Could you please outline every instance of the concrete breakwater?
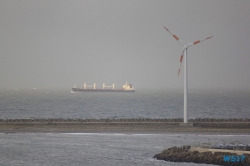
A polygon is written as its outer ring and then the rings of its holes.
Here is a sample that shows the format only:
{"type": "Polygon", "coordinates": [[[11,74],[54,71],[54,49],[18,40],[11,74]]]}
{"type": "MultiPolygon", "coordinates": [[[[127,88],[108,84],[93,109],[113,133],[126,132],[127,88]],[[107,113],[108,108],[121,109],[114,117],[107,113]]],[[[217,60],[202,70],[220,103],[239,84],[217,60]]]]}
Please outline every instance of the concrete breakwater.
{"type": "Polygon", "coordinates": [[[56,119],[52,119],[0,119],[0,132],[209,132],[246,133],[250,133],[250,119],[190,119],[188,124],[184,124],[182,118],[174,119],[151,119],[147,118],[129,119],[62,119],[60,118],[56,119]]]}
{"type": "MultiPolygon", "coordinates": [[[[158,124],[173,125],[178,126],[183,122],[183,118],[169,119],[156,119],[146,118],[124,119],[71,119],[53,118],[50,118],[46,119],[0,119],[0,124],[32,124],[30,123],[39,124],[91,124],[158,124]]],[[[225,119],[198,118],[196,119],[189,119],[189,124],[192,124],[190,125],[196,127],[223,128],[250,128],[250,119],[235,119],[237,118],[225,119]]]]}
{"type": "Polygon", "coordinates": [[[165,150],[160,153],[155,155],[153,158],[160,160],[162,160],[174,162],[186,162],[201,163],[218,165],[229,166],[249,166],[250,164],[250,154],[246,154],[242,153],[240,156],[237,152],[231,151],[233,152],[215,152],[209,151],[210,149],[207,150],[202,152],[194,150],[191,150],[190,146],[185,146],[181,147],[173,147],[165,150]],[[230,156],[234,156],[233,160],[231,160],[230,156]]]}

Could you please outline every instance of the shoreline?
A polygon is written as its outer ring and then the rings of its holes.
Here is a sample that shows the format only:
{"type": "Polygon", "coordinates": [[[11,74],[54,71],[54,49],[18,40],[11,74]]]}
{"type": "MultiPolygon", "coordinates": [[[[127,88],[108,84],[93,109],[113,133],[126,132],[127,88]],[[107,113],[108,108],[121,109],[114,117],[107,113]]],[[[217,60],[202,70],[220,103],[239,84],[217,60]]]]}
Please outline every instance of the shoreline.
{"type": "Polygon", "coordinates": [[[147,133],[154,134],[162,134],[175,133],[177,134],[182,133],[191,134],[195,134],[200,133],[198,134],[232,135],[238,135],[240,134],[245,135],[249,135],[250,131],[250,128],[245,128],[241,129],[237,128],[215,128],[203,127],[187,126],[156,124],[98,124],[35,124],[30,123],[28,124],[0,124],[0,133],[134,133],[149,134],[147,133]]]}
{"type": "Polygon", "coordinates": [[[188,123],[183,123],[183,119],[145,119],[140,119],[0,119],[0,133],[26,132],[55,133],[200,133],[204,133],[211,134],[209,133],[228,134],[250,134],[250,119],[190,119],[188,123]]]}

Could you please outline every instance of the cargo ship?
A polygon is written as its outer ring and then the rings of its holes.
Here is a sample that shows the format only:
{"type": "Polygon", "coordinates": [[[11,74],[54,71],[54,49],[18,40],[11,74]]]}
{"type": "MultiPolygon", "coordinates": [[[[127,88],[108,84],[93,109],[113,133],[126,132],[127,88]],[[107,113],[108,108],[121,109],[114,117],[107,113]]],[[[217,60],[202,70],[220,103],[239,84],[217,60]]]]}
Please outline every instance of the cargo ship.
{"type": "Polygon", "coordinates": [[[114,84],[110,86],[106,86],[103,82],[103,84],[102,88],[96,88],[96,83],[95,83],[92,85],[87,85],[85,82],[83,88],[77,88],[76,85],[72,89],[71,93],[84,92],[135,92],[135,88],[131,85],[133,84],[127,84],[127,81],[126,84],[121,87],[123,88],[119,89],[115,89],[115,85],[114,84]]]}

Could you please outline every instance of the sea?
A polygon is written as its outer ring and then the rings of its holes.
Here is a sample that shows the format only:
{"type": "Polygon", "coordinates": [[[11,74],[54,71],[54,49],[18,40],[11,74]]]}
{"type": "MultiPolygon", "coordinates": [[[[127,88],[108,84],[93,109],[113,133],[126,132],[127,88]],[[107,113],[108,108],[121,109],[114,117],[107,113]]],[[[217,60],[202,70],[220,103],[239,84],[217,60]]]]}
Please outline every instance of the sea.
{"type": "MultiPolygon", "coordinates": [[[[134,93],[130,92],[125,93],[123,92],[89,92],[71,93],[70,89],[68,90],[42,90],[36,89],[22,90],[0,90],[0,119],[31,118],[31,119],[42,118],[65,118],[78,119],[93,118],[97,119],[106,118],[112,119],[117,118],[183,118],[183,91],[173,90],[138,90],[134,93]]],[[[188,96],[188,118],[250,118],[250,91],[217,91],[219,90],[208,91],[190,90],[188,96]]]]}
{"type": "MultiPolygon", "coordinates": [[[[153,156],[158,153],[167,148],[184,145],[217,144],[238,142],[236,143],[250,144],[250,136],[248,133],[240,135],[222,134],[224,135],[199,133],[178,133],[154,134],[150,133],[146,134],[134,133],[0,133],[0,165],[28,166],[71,165],[109,165],[107,166],[118,165],[124,166],[131,165],[151,165],[178,166],[207,165],[205,164],[183,163],[178,163],[155,160],[153,156]]],[[[92,92],[82,93],[71,93],[70,90],[46,90],[34,89],[24,90],[10,89],[10,90],[0,90],[0,119],[20,119],[63,118],[78,119],[93,118],[97,119],[106,118],[112,119],[119,118],[183,118],[183,91],[175,90],[138,90],[134,93],[96,93],[92,92]]],[[[208,91],[190,90],[188,98],[188,118],[250,118],[250,95],[249,91],[208,91]]]]}

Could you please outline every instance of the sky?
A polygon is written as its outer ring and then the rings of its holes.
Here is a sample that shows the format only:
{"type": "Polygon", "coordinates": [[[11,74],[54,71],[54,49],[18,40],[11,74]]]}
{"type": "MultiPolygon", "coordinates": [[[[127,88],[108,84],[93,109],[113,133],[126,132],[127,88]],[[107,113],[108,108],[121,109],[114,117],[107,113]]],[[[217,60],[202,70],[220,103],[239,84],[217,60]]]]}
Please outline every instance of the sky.
{"type": "Polygon", "coordinates": [[[84,83],[91,84],[96,83],[97,87],[101,87],[103,83],[110,85],[114,83],[116,88],[120,88],[126,81],[133,84],[136,89],[183,89],[183,65],[178,77],[179,61],[183,47],[162,27],[165,26],[186,44],[211,36],[212,38],[193,46],[188,49],[188,85],[190,89],[250,89],[250,56],[249,52],[250,40],[250,0],[211,0],[207,1],[193,0],[159,0],[155,1],[149,0],[72,0],[0,0],[0,89],[45,88],[58,88],[71,89],[75,83],[77,87],[82,87],[84,83]]]}

